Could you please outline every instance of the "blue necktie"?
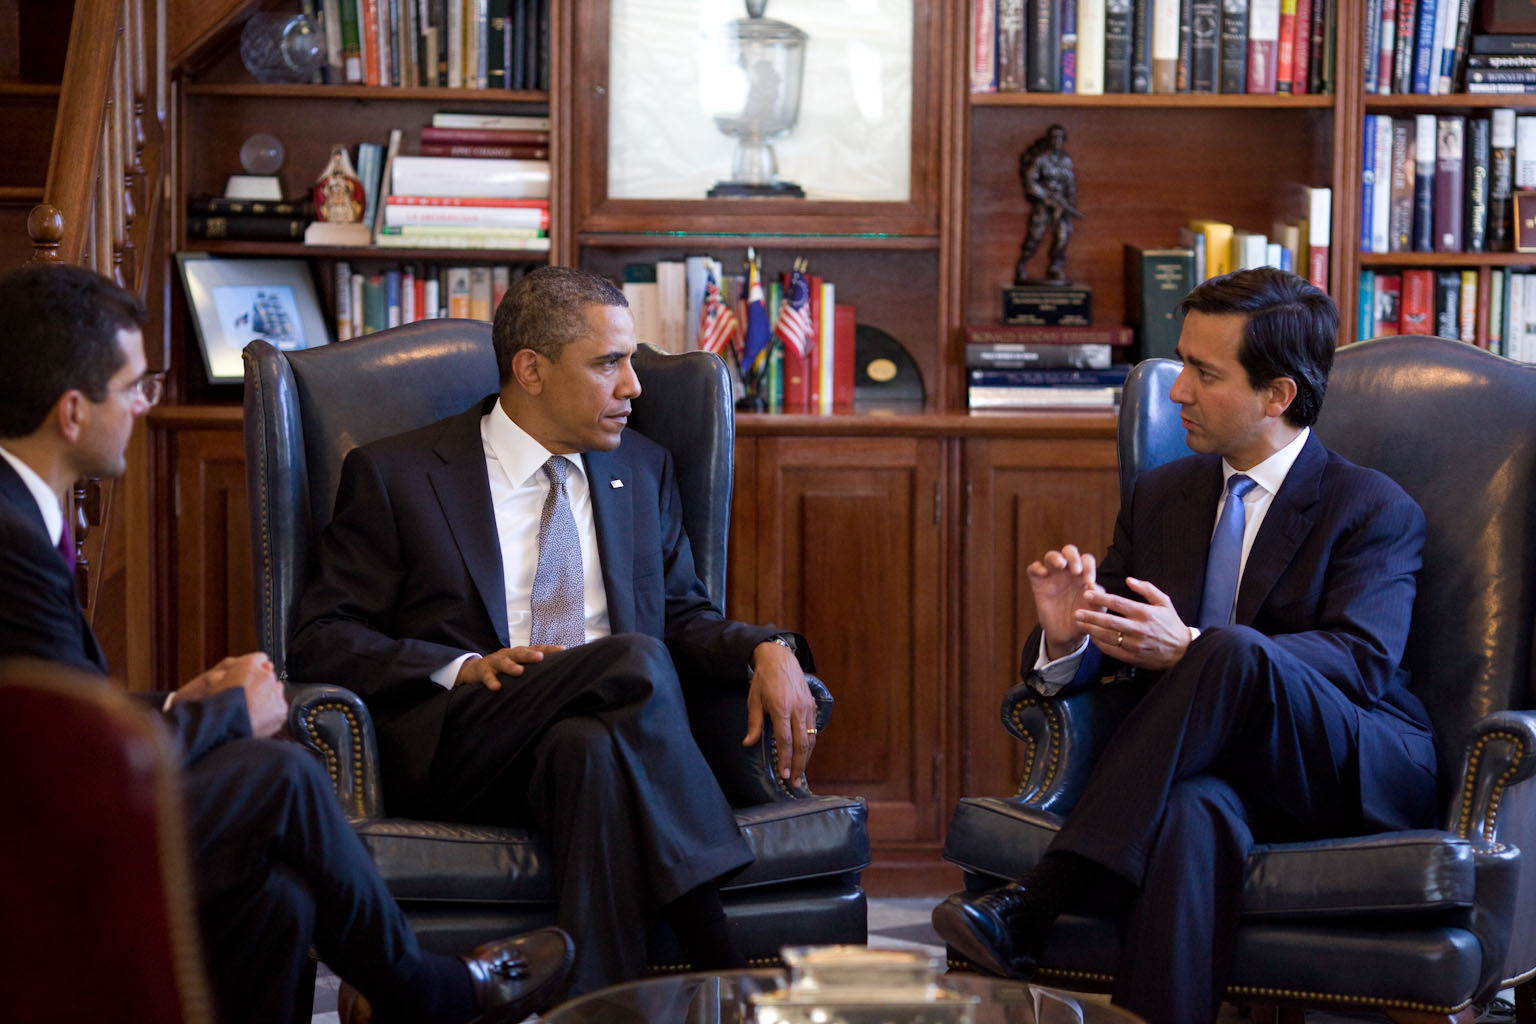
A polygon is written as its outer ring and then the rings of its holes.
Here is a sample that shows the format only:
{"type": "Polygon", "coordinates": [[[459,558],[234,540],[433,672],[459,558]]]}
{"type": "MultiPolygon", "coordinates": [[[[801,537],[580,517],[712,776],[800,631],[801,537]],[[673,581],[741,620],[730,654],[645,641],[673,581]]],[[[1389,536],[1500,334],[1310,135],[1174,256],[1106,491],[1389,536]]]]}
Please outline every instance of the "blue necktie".
{"type": "Polygon", "coordinates": [[[1227,497],[1211,540],[1200,612],[1197,624],[1201,630],[1231,622],[1235,604],[1245,524],[1244,495],[1256,485],[1252,479],[1242,474],[1234,474],[1227,482],[1227,497]]]}

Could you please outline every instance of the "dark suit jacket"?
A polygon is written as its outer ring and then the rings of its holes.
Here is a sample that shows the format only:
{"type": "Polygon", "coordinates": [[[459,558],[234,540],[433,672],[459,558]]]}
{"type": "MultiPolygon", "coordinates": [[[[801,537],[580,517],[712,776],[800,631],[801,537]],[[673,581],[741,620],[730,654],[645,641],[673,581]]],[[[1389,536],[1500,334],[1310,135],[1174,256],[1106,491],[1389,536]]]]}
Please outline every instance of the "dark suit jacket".
{"type": "MultiPolygon", "coordinates": [[[[0,596],[0,657],[33,657],[59,662],[105,676],[109,667],[79,604],[74,581],[48,535],[40,510],[25,483],[8,462],[0,458],[0,596]]],[[[235,689],[200,701],[177,702],[159,717],[172,731],[185,763],[190,763],[226,741],[251,735],[243,692],[235,689]]],[[[167,694],[134,694],[155,710],[162,705],[167,694]]]]}
{"type": "MultiPolygon", "coordinates": [[[[364,696],[375,716],[382,740],[395,755],[409,759],[408,773],[425,772],[442,730],[445,692],[428,675],[465,652],[488,653],[508,645],[504,580],[479,422],[497,398],[493,394],[457,416],[352,450],[343,464],[333,519],[322,534],[317,568],[300,602],[288,669],[297,681],[340,683],[364,696]]],[[[584,453],[612,633],[636,632],[664,639],[685,682],[746,688],[751,650],[781,630],[728,621],[711,603],[694,569],[669,452],[632,430],[626,430],[616,451],[584,453]]],[[[808,653],[800,654],[802,665],[812,668],[808,653]]]]}
{"type": "MultiPolygon", "coordinates": [[[[1400,665],[1407,639],[1425,536],[1425,517],[1415,502],[1385,475],[1350,463],[1324,447],[1314,436],[1310,437],[1275,497],[1255,539],[1239,589],[1233,623],[1253,628],[1321,674],[1361,709],[1401,720],[1400,736],[1411,757],[1433,770],[1435,766],[1427,712],[1406,686],[1409,677],[1400,665]]],[[[1123,584],[1127,575],[1146,580],[1165,591],[1186,624],[1198,619],[1211,529],[1223,485],[1220,457],[1196,454],[1140,474],[1122,503],[1112,544],[1097,572],[1099,581],[1108,591],[1141,600],[1123,584]]],[[[1090,644],[1072,686],[1084,686],[1122,667],[1090,644]]],[[[1040,648],[1038,626],[1024,646],[1022,672],[1031,673],[1040,648]]],[[[1361,761],[1369,764],[1378,753],[1400,758],[1401,753],[1361,749],[1361,761]]],[[[1158,673],[1137,673],[1154,686],[1158,673]]]]}

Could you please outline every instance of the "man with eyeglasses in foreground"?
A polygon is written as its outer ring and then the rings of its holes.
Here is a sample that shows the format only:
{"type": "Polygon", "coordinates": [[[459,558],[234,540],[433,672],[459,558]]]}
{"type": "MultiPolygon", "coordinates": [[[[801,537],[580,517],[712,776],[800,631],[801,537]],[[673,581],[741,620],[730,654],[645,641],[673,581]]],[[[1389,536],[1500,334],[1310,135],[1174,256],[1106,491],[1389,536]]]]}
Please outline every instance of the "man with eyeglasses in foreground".
{"type": "MultiPolygon", "coordinates": [[[[305,953],[313,944],[321,959],[371,1000],[349,1009],[348,1020],[511,1022],[545,1009],[565,979],[574,953],[568,935],[553,927],[481,946],[465,958],[424,952],[345,818],[319,763],[297,745],[273,741],[287,720],[284,693],[264,652],[228,658],[171,693],[147,695],[178,748],[204,954],[220,1018],[225,1024],[287,1020],[293,1014],[305,953]]],[[[74,581],[74,546],[63,511],[65,493],[79,476],[119,477],[134,424],[161,396],[161,378],[147,371],[142,334],[146,311],[140,300],[95,273],[77,267],[33,265],[0,276],[0,484],[0,657],[38,657],[106,676],[106,660],[80,608],[74,581]]]]}

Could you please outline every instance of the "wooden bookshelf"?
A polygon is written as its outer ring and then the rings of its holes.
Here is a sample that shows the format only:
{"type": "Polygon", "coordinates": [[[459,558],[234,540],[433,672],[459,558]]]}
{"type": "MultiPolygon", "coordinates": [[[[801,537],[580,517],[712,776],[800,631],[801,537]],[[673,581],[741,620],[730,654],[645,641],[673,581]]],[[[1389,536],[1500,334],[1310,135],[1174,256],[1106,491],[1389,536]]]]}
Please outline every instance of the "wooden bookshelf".
{"type": "MultiPolygon", "coordinates": [[[[618,279],[627,264],[706,252],[735,267],[750,244],[771,272],[806,254],[866,323],[890,333],[914,356],[928,396],[921,409],[739,417],[729,599],[733,615],[804,630],[839,701],[834,725],[821,742],[810,776],[818,791],[856,793],[870,800],[875,863],[866,877],[872,892],[940,894],[958,886],[959,875],[938,858],[953,802],[962,794],[1011,792],[1020,756],[996,722],[999,696],[1016,679],[1019,647],[1035,615],[1021,567],[1042,551],[1070,540],[1098,550],[1108,542],[1117,500],[1113,414],[1081,411],[971,414],[965,409],[964,327],[998,318],[1000,286],[1009,282],[1030,211],[1017,179],[1019,154],[1054,123],[1066,127],[1083,210],[1067,255],[1069,276],[1092,287],[1095,323],[1120,324],[1126,310],[1122,245],[1168,246],[1191,217],[1207,216],[1266,232],[1275,219],[1295,214],[1284,194],[1292,184],[1333,188],[1330,285],[1347,332],[1354,329],[1360,269],[1390,266],[1477,268],[1485,285],[1489,268],[1532,265],[1527,254],[1360,254],[1361,122],[1366,113],[1536,108],[1536,96],[1364,96],[1358,11],[1337,3],[1336,93],[1306,96],[973,94],[968,91],[968,0],[914,0],[911,193],[904,203],[836,203],[789,200],[639,201],[607,197],[609,3],[552,0],[548,92],[253,84],[228,54],[174,93],[180,159],[173,203],[179,247],[219,253],[387,263],[543,260],[542,253],[316,247],[285,243],[187,242],[179,213],[188,195],[220,192],[244,137],[271,130],[286,146],[285,184],[291,193],[319,173],[332,142],[383,141],[392,126],[412,132],[436,110],[547,111],[552,123],[551,262],[582,265],[618,279]]],[[[162,459],[157,487],[162,508],[201,458],[220,467],[229,490],[206,494],[207,514],[239,514],[243,495],[226,461],[237,454],[238,415],[229,392],[203,396],[221,416],[157,411],[150,424],[162,459]]],[[[202,659],[215,660],[222,630],[249,610],[248,580],[202,580],[199,605],[175,536],[161,541],[163,613],[204,617],[202,659]]]]}

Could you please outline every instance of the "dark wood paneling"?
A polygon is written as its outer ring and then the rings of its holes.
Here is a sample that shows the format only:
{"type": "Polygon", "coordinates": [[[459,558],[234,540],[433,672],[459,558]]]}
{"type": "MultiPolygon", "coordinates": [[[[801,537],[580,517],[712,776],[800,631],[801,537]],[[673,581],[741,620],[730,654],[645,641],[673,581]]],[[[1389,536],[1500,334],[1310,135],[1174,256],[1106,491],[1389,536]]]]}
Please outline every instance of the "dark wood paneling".
{"type": "Polygon", "coordinates": [[[968,524],[965,534],[964,600],[966,631],[960,783],[961,795],[1005,795],[1016,790],[1022,761],[1022,748],[999,722],[1000,698],[1018,680],[1020,651],[1037,618],[1025,567],[1047,551],[1070,542],[1099,556],[1111,540],[1118,490],[1113,446],[1096,441],[970,440],[965,443],[965,468],[968,493],[968,524]]]}
{"type": "Polygon", "coordinates": [[[869,799],[871,837],[901,840],[936,839],[943,825],[938,798],[945,707],[937,597],[940,591],[940,525],[936,513],[940,442],[901,438],[876,439],[770,438],[758,442],[759,543],[758,618],[800,630],[811,641],[819,669],[839,699],[836,723],[819,745],[809,775],[821,791],[859,794],[869,799]]]}
{"type": "Polygon", "coordinates": [[[173,628],[175,632],[175,680],[184,681],[228,655],[248,652],[257,648],[243,438],[240,430],[185,430],[173,435],[174,465],[173,499],[175,503],[173,628]]]}

